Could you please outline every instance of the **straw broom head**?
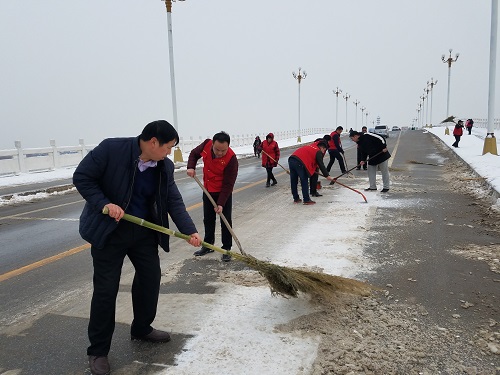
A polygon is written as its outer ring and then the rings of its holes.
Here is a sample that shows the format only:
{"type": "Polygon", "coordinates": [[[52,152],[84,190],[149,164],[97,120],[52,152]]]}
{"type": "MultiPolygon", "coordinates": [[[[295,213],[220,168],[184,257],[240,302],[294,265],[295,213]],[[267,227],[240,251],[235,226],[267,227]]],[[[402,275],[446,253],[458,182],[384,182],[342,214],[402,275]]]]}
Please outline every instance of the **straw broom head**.
{"type": "MultiPolygon", "coordinates": [[[[315,297],[321,297],[327,299],[333,298],[336,292],[343,292],[365,296],[369,295],[372,290],[379,289],[366,283],[352,279],[310,271],[295,269],[273,264],[269,262],[260,260],[252,256],[240,254],[219,248],[206,242],[202,242],[202,246],[209,248],[220,253],[230,255],[235,259],[243,262],[266,278],[270,286],[272,295],[279,295],[285,297],[297,297],[300,292],[308,294],[315,297]]],[[[123,220],[129,221],[138,225],[186,240],[190,240],[190,236],[155,224],[128,214],[124,214],[123,220]]],[[[107,207],[105,207],[102,212],[107,215],[107,207]]]]}

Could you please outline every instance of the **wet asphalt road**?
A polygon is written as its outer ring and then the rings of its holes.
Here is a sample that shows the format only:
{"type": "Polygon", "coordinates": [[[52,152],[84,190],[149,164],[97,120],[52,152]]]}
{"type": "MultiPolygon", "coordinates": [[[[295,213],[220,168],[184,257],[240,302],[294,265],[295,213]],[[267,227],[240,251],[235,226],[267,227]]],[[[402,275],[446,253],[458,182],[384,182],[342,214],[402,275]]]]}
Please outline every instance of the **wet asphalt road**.
{"type": "MultiPolygon", "coordinates": [[[[455,188],[448,178],[447,165],[456,162],[452,153],[427,133],[407,131],[401,138],[392,164],[391,179],[393,184],[385,199],[401,196],[414,203],[405,207],[379,207],[372,222],[372,229],[376,237],[367,241],[364,251],[382,265],[375,273],[366,276],[375,285],[391,285],[392,302],[401,301],[421,304],[441,324],[452,321],[451,314],[458,312],[463,316],[457,324],[473,327],[480,325],[490,318],[500,320],[499,275],[491,272],[485,262],[467,260],[448,251],[453,248],[473,244],[486,246],[500,241],[500,235],[484,221],[484,207],[464,192],[455,188]],[[463,309],[460,300],[473,303],[473,308],[463,309]],[[440,165],[411,164],[411,160],[440,165]]],[[[22,374],[88,374],[85,352],[87,319],[74,317],[64,311],[88,305],[91,292],[91,262],[87,249],[0,282],[0,296],[2,303],[0,310],[0,372],[19,369],[22,374]]],[[[36,203],[0,209],[1,274],[84,245],[77,232],[77,220],[83,204],[78,194],[74,193],[36,203]],[[27,211],[32,219],[19,219],[27,211]],[[44,217],[58,220],[40,220],[44,217]],[[17,219],[7,218],[18,214],[17,219]]],[[[113,374],[153,374],[165,368],[154,367],[153,363],[172,364],[175,354],[181,351],[187,337],[176,335],[167,347],[127,341],[129,329],[127,325],[117,324],[113,344],[113,374]]],[[[193,262],[187,259],[176,280],[162,287],[161,293],[193,293],[210,293],[205,284],[216,277],[217,267],[237,269],[243,267],[235,261],[226,266],[214,260],[212,272],[206,272],[202,262],[193,262]],[[204,275],[193,280],[189,277],[194,272],[204,275]]],[[[265,173],[256,160],[241,161],[238,189],[263,180],[265,173]]],[[[244,207],[266,191],[258,188],[250,188],[235,194],[235,212],[238,222],[244,222],[244,207]]],[[[201,197],[199,187],[181,175],[178,182],[188,207],[198,205],[201,197]]],[[[202,229],[200,208],[194,208],[190,211],[198,227],[202,229]]],[[[347,160],[355,160],[355,150],[345,141],[347,160]]],[[[388,143],[392,151],[397,141],[392,133],[388,143]]],[[[124,275],[130,275],[130,265],[125,264],[124,275]]],[[[178,255],[171,253],[161,257],[177,259],[178,255]]],[[[241,227],[238,232],[252,229],[241,227]]],[[[367,172],[353,171],[359,175],[367,172]]]]}

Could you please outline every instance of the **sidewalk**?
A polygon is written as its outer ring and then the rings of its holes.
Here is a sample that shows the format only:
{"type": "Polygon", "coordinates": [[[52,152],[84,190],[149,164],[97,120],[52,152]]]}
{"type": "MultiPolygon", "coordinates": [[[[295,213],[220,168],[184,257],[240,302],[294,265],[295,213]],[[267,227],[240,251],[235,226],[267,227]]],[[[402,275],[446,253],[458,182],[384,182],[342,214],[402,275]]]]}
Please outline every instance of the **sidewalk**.
{"type": "MultiPolygon", "coordinates": [[[[485,183],[497,192],[496,198],[500,198],[500,156],[489,154],[482,155],[485,137],[487,132],[485,128],[479,128],[473,127],[472,131],[472,135],[468,135],[468,131],[464,130],[464,134],[461,138],[458,149],[451,146],[455,139],[452,134],[453,130],[453,124],[448,126],[450,134],[445,136],[445,126],[439,126],[423,130],[432,133],[452,150],[477,173],[478,177],[483,177],[485,183]]],[[[500,153],[500,145],[498,139],[499,134],[496,134],[498,152],[500,153]]],[[[500,203],[498,200],[495,205],[500,208],[500,203]]]]}

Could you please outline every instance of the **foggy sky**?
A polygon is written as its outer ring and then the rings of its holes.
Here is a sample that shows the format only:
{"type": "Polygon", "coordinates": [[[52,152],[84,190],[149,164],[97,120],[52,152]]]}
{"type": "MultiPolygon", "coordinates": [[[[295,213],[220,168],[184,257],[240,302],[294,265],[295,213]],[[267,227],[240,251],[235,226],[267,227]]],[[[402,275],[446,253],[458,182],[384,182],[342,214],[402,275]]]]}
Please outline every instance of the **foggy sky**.
{"type": "MultiPolygon", "coordinates": [[[[245,2],[232,0],[188,0],[173,3],[172,19],[179,134],[183,137],[207,137],[220,130],[238,134],[277,132],[298,127],[298,83],[290,74],[301,66],[308,74],[301,84],[301,127],[335,127],[336,100],[332,90],[338,87],[349,94],[346,125],[346,101],[338,97],[338,123],[347,129],[361,126],[361,107],[365,105],[369,124],[378,116],[388,125],[409,126],[417,115],[417,106],[431,77],[438,81],[432,99],[434,124],[444,119],[446,114],[448,67],[440,58],[451,48],[461,56],[451,69],[450,114],[465,118],[487,118],[491,1],[439,0],[410,1],[406,0],[358,1],[317,0],[313,1],[283,0],[245,2]],[[360,101],[357,110],[352,100],[360,101]]],[[[2,130],[0,149],[13,148],[15,140],[20,140],[24,147],[44,147],[54,138],[58,145],[76,145],[81,137],[88,144],[95,144],[107,137],[138,135],[147,122],[163,118],[173,123],[165,4],[161,0],[40,1],[0,1],[0,118],[2,130]]],[[[499,118],[500,107],[497,103],[494,117],[499,118]]],[[[430,104],[426,104],[423,111],[429,116],[430,104]]],[[[496,84],[498,97],[500,75],[498,71],[496,84]]]]}

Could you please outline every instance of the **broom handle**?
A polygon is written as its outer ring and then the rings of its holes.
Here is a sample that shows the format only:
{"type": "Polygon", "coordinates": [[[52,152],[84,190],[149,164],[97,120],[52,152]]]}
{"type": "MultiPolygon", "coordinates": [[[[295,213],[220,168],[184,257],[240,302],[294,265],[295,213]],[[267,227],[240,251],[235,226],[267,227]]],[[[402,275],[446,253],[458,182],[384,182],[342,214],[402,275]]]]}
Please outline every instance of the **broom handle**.
{"type": "MultiPolygon", "coordinates": [[[[359,166],[361,165],[359,164],[355,166],[345,172],[334,178],[335,179],[337,179],[343,176],[353,170],[359,166]]],[[[373,158],[383,153],[383,151],[380,151],[380,152],[372,156],[372,158],[373,158]]],[[[345,158],[344,159],[345,161],[345,158]]]]}
{"type": "MultiPolygon", "coordinates": [[[[229,224],[225,216],[221,211],[220,213],[218,213],[229,231],[233,237],[241,253],[241,254],[246,255],[246,254],[242,248],[241,244],[232,228],[229,224]]],[[[217,204],[201,182],[196,176],[193,176],[193,177],[200,187],[216,209],[219,208],[217,204]]]]}
{"type": "Polygon", "coordinates": [[[273,161],[277,163],[287,174],[290,174],[290,171],[282,166],[282,165],[268,154],[263,150],[262,149],[262,153],[263,153],[273,161]]]}
{"type": "MultiPolygon", "coordinates": [[[[175,237],[188,241],[190,240],[191,236],[173,230],[153,223],[145,220],[141,218],[128,214],[124,214],[122,218],[124,220],[138,225],[144,227],[175,237]]],[[[231,255],[237,259],[241,259],[243,258],[240,254],[232,252],[215,246],[206,242],[202,241],[202,246],[206,247],[223,254],[231,255]]],[[[109,214],[109,210],[108,207],[104,207],[102,211],[103,214],[109,214]]]]}

